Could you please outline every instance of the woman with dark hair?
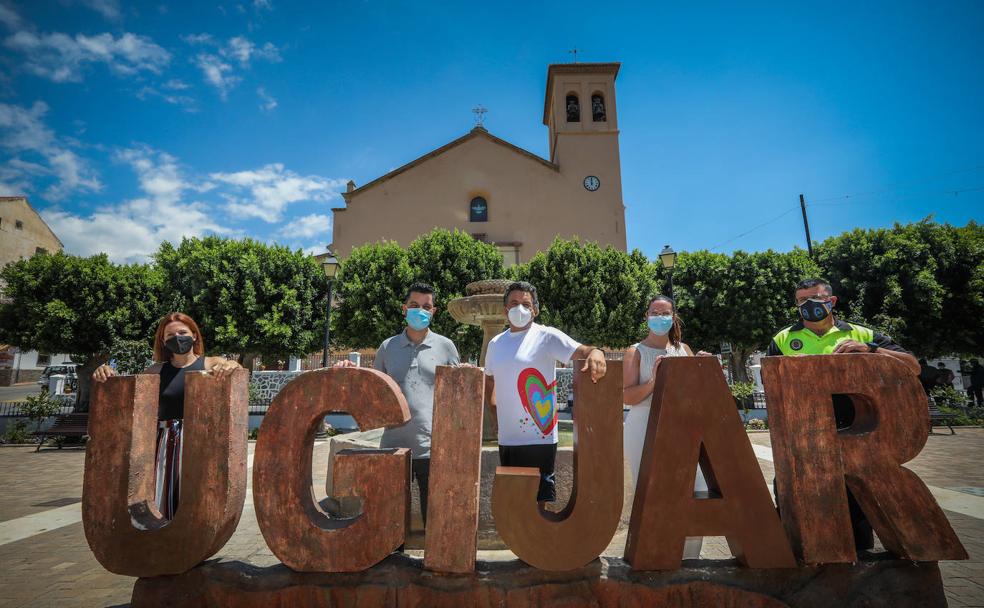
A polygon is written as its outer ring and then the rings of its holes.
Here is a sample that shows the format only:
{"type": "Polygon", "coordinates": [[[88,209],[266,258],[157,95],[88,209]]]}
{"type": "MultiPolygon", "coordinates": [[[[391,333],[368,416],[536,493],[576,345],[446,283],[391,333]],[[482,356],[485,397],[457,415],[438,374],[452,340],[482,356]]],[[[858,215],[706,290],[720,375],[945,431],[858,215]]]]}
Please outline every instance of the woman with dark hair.
{"type": "MultiPolygon", "coordinates": [[[[642,454],[650,412],[650,404],[654,387],[656,371],[661,360],[666,357],[695,356],[689,346],[682,342],[682,321],[677,314],[674,301],[666,296],[658,295],[650,299],[645,316],[649,332],[644,339],[626,350],[623,365],[623,400],[629,411],[624,423],[623,445],[624,455],[630,466],[632,478],[631,483],[634,491],[638,479],[642,454]]],[[[701,537],[688,537],[685,546],[684,558],[699,558],[702,541],[701,537]]],[[[707,486],[699,466],[695,481],[695,491],[707,491],[707,486]]],[[[711,355],[702,351],[698,355],[711,355]]]]}
{"type": "MultiPolygon", "coordinates": [[[[155,335],[153,350],[155,363],[141,373],[160,375],[156,461],[156,502],[164,518],[171,519],[176,511],[180,493],[182,426],[184,415],[184,385],[186,372],[207,371],[219,377],[241,367],[237,362],[220,357],[203,357],[205,350],[201,332],[196,322],[189,316],[176,311],[165,316],[159,322],[155,335]]],[[[102,365],[93,372],[93,381],[102,382],[117,374],[110,365],[102,365]]]]}

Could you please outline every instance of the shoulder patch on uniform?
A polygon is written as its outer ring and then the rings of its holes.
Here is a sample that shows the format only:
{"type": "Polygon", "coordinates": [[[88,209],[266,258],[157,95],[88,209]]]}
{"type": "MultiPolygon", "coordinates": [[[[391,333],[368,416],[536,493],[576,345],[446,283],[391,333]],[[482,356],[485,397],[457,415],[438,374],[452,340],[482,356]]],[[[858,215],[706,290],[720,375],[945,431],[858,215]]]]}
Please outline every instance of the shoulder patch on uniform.
{"type": "Polygon", "coordinates": [[[799,339],[794,339],[790,341],[789,345],[792,350],[801,350],[803,347],[803,342],[799,339]]]}

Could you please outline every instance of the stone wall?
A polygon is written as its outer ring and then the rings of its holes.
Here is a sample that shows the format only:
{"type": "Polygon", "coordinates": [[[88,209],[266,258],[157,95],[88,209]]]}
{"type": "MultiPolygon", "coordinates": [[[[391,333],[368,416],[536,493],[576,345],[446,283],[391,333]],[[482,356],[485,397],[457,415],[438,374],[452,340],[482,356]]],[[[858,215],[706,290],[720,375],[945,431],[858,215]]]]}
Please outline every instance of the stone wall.
{"type": "Polygon", "coordinates": [[[250,387],[253,394],[250,402],[250,406],[268,406],[284,386],[292,380],[304,372],[300,371],[254,371],[251,376],[250,381],[250,387]]]}
{"type": "MultiPolygon", "coordinates": [[[[300,371],[253,371],[250,381],[253,397],[250,402],[250,406],[255,407],[268,406],[284,386],[299,375],[306,372],[300,371]]],[[[572,389],[573,379],[573,368],[557,368],[557,383],[556,390],[557,402],[561,409],[566,407],[569,393],[572,389]]]]}
{"type": "Polygon", "coordinates": [[[568,396],[572,390],[573,380],[573,368],[556,368],[556,387],[555,391],[557,402],[559,408],[565,408],[568,400],[568,396]]]}
{"type": "Polygon", "coordinates": [[[896,608],[900,606],[939,608],[947,606],[937,563],[884,559],[861,561],[857,563],[789,569],[751,569],[738,567],[733,560],[688,560],[685,567],[671,571],[637,572],[619,558],[602,557],[577,570],[553,573],[532,568],[517,560],[478,562],[475,574],[447,576],[424,570],[422,560],[401,555],[392,555],[365,572],[339,574],[294,572],[282,565],[260,568],[241,562],[212,561],[181,575],[138,579],[133,591],[132,606],[236,607],[241,608],[279,606],[377,608],[394,606],[494,606],[506,608],[589,606],[604,608],[654,606],[672,607],[741,606],[752,608],[896,608]]]}
{"type": "Polygon", "coordinates": [[[36,382],[41,376],[43,369],[22,369],[16,370],[12,368],[2,368],[0,371],[0,386],[11,386],[14,384],[30,382],[36,382]]]}

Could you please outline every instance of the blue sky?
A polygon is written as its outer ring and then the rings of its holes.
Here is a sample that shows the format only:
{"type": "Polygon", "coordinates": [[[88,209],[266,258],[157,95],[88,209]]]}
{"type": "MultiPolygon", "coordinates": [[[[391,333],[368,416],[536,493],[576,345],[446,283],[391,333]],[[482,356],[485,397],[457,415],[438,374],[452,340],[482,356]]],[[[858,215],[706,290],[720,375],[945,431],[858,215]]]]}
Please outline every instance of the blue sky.
{"type": "Polygon", "coordinates": [[[797,195],[806,194],[815,241],[849,229],[934,218],[959,225],[984,216],[984,4],[979,2],[810,4],[799,7],[725,3],[693,9],[676,4],[383,2],[305,3],[280,0],[133,3],[116,0],[0,0],[0,194],[27,194],[73,254],[105,251],[118,261],[143,261],[162,241],[211,232],[259,238],[319,252],[330,239],[331,213],[348,178],[362,184],[469,131],[477,103],[489,108],[485,125],[492,133],[545,157],[548,133],[540,121],[547,64],[571,60],[568,49],[578,47],[581,61],[622,61],[617,87],[623,180],[629,243],[653,257],[666,242],[678,250],[786,250],[804,243],[797,195]]]}

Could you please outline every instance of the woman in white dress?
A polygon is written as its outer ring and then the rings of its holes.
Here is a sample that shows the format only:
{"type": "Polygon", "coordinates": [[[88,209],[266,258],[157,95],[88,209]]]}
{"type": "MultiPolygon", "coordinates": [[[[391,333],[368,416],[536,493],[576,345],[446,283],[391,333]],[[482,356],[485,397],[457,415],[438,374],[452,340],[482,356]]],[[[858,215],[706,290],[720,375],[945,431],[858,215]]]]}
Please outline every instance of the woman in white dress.
{"type": "MultiPolygon", "coordinates": [[[[628,348],[624,356],[623,371],[623,400],[629,411],[624,423],[623,447],[625,459],[630,463],[633,493],[638,479],[641,459],[650,413],[650,407],[654,384],[655,372],[663,357],[684,356],[695,356],[689,346],[682,342],[681,322],[672,299],[666,296],[658,295],[650,300],[646,313],[646,319],[649,333],[642,341],[628,348]]],[[[688,537],[685,546],[684,559],[699,558],[702,541],[702,537],[688,537]]],[[[695,491],[707,491],[706,481],[698,466],[695,482],[695,491]]],[[[710,355],[702,350],[698,355],[710,355]]]]}

